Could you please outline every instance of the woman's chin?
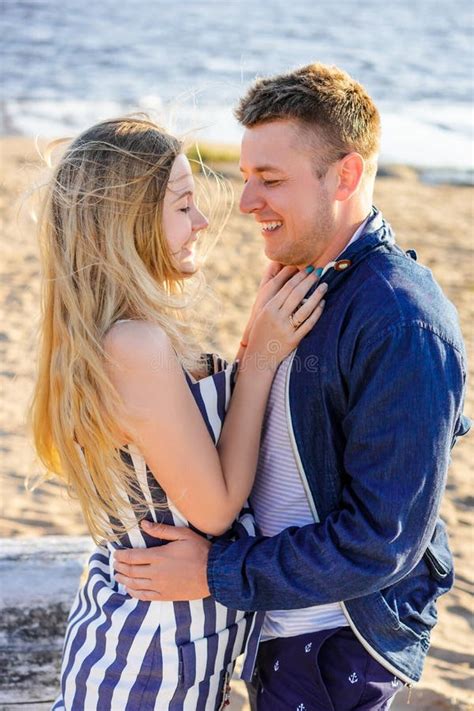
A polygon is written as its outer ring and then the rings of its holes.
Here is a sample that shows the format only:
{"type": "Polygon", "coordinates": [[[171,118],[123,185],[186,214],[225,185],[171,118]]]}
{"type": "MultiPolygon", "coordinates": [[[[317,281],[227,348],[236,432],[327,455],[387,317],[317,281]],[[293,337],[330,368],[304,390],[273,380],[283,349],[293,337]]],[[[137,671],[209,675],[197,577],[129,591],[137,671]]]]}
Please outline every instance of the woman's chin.
{"type": "Polygon", "coordinates": [[[192,276],[199,270],[199,266],[193,261],[185,261],[180,264],[180,270],[183,278],[188,278],[192,276]]]}

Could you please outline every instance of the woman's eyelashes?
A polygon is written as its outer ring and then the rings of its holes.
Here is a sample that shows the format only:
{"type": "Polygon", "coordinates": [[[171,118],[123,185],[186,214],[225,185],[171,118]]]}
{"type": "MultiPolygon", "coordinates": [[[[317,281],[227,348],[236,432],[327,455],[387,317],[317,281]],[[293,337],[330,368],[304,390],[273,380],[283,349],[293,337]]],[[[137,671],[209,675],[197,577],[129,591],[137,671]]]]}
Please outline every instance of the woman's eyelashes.
{"type": "Polygon", "coordinates": [[[186,196],[186,198],[181,201],[182,202],[177,204],[181,205],[178,207],[178,211],[184,213],[189,213],[193,204],[193,200],[190,196],[186,196]]]}

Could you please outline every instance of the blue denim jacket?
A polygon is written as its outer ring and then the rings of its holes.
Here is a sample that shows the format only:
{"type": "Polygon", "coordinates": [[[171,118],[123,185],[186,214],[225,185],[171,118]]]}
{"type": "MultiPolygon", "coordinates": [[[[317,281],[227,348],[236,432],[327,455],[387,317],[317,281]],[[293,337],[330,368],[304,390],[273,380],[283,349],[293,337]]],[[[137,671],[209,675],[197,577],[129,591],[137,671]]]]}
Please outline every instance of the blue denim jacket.
{"type": "Polygon", "coordinates": [[[212,596],[228,607],[246,610],[290,609],[340,601],[353,631],[371,654],[407,684],[420,678],[432,628],[436,622],[436,598],[449,590],[453,582],[452,560],[445,528],[438,515],[445,484],[451,448],[456,438],[469,430],[468,420],[462,415],[466,370],[465,354],[456,311],[435,282],[430,272],[396,246],[390,227],[375,207],[362,236],[339,257],[352,262],[344,271],[329,270],[323,279],[329,286],[325,311],[314,330],[301,342],[294,356],[287,384],[287,414],[296,460],[316,522],[301,528],[291,527],[272,537],[250,538],[232,543],[222,540],[212,546],[208,566],[208,580],[212,596]]]}

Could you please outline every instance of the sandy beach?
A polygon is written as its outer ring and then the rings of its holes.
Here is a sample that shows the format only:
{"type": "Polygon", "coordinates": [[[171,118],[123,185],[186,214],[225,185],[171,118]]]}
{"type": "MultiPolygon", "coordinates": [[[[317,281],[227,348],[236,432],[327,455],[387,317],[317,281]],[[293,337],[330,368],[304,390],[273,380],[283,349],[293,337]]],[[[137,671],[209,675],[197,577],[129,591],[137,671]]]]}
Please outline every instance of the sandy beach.
{"type": "MultiPolygon", "coordinates": [[[[0,437],[2,504],[0,515],[0,536],[82,535],[86,533],[80,512],[57,482],[48,482],[33,492],[25,490],[25,479],[39,471],[23,425],[34,376],[36,331],[39,306],[39,266],[33,225],[26,217],[18,215],[18,199],[35,175],[37,161],[32,140],[13,137],[0,139],[2,174],[0,186],[0,212],[2,259],[0,345],[2,406],[0,414],[0,437]]],[[[383,170],[378,179],[375,202],[391,223],[402,248],[416,248],[420,261],[431,269],[458,310],[470,356],[470,377],[473,382],[474,345],[472,328],[474,305],[473,213],[474,191],[471,187],[423,184],[414,170],[404,167],[383,170]]],[[[448,526],[457,572],[455,585],[451,593],[439,601],[440,620],[433,635],[431,649],[422,682],[413,690],[409,709],[470,709],[473,702],[472,655],[472,506],[474,498],[470,489],[470,462],[474,461],[474,439],[472,435],[464,439],[454,450],[442,512],[448,526]]],[[[232,359],[244,326],[264,261],[260,236],[252,220],[240,214],[235,206],[228,224],[207,265],[208,280],[220,301],[203,306],[216,314],[216,325],[206,347],[232,359]]],[[[236,165],[217,165],[231,181],[237,198],[241,189],[236,165]]],[[[246,709],[241,687],[237,684],[232,709],[246,709]]],[[[467,415],[474,416],[474,394],[471,387],[465,409],[467,415]]],[[[395,708],[406,708],[404,696],[395,708]]]]}

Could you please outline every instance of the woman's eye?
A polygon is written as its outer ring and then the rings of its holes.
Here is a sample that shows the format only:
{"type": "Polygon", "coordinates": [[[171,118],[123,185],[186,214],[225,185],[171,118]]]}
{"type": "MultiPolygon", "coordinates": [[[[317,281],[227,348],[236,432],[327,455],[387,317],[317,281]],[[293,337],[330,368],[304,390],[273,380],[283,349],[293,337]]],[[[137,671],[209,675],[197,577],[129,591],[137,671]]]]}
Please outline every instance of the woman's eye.
{"type": "Polygon", "coordinates": [[[189,207],[181,208],[180,211],[184,213],[188,213],[190,211],[190,207],[188,206],[189,207]]]}

